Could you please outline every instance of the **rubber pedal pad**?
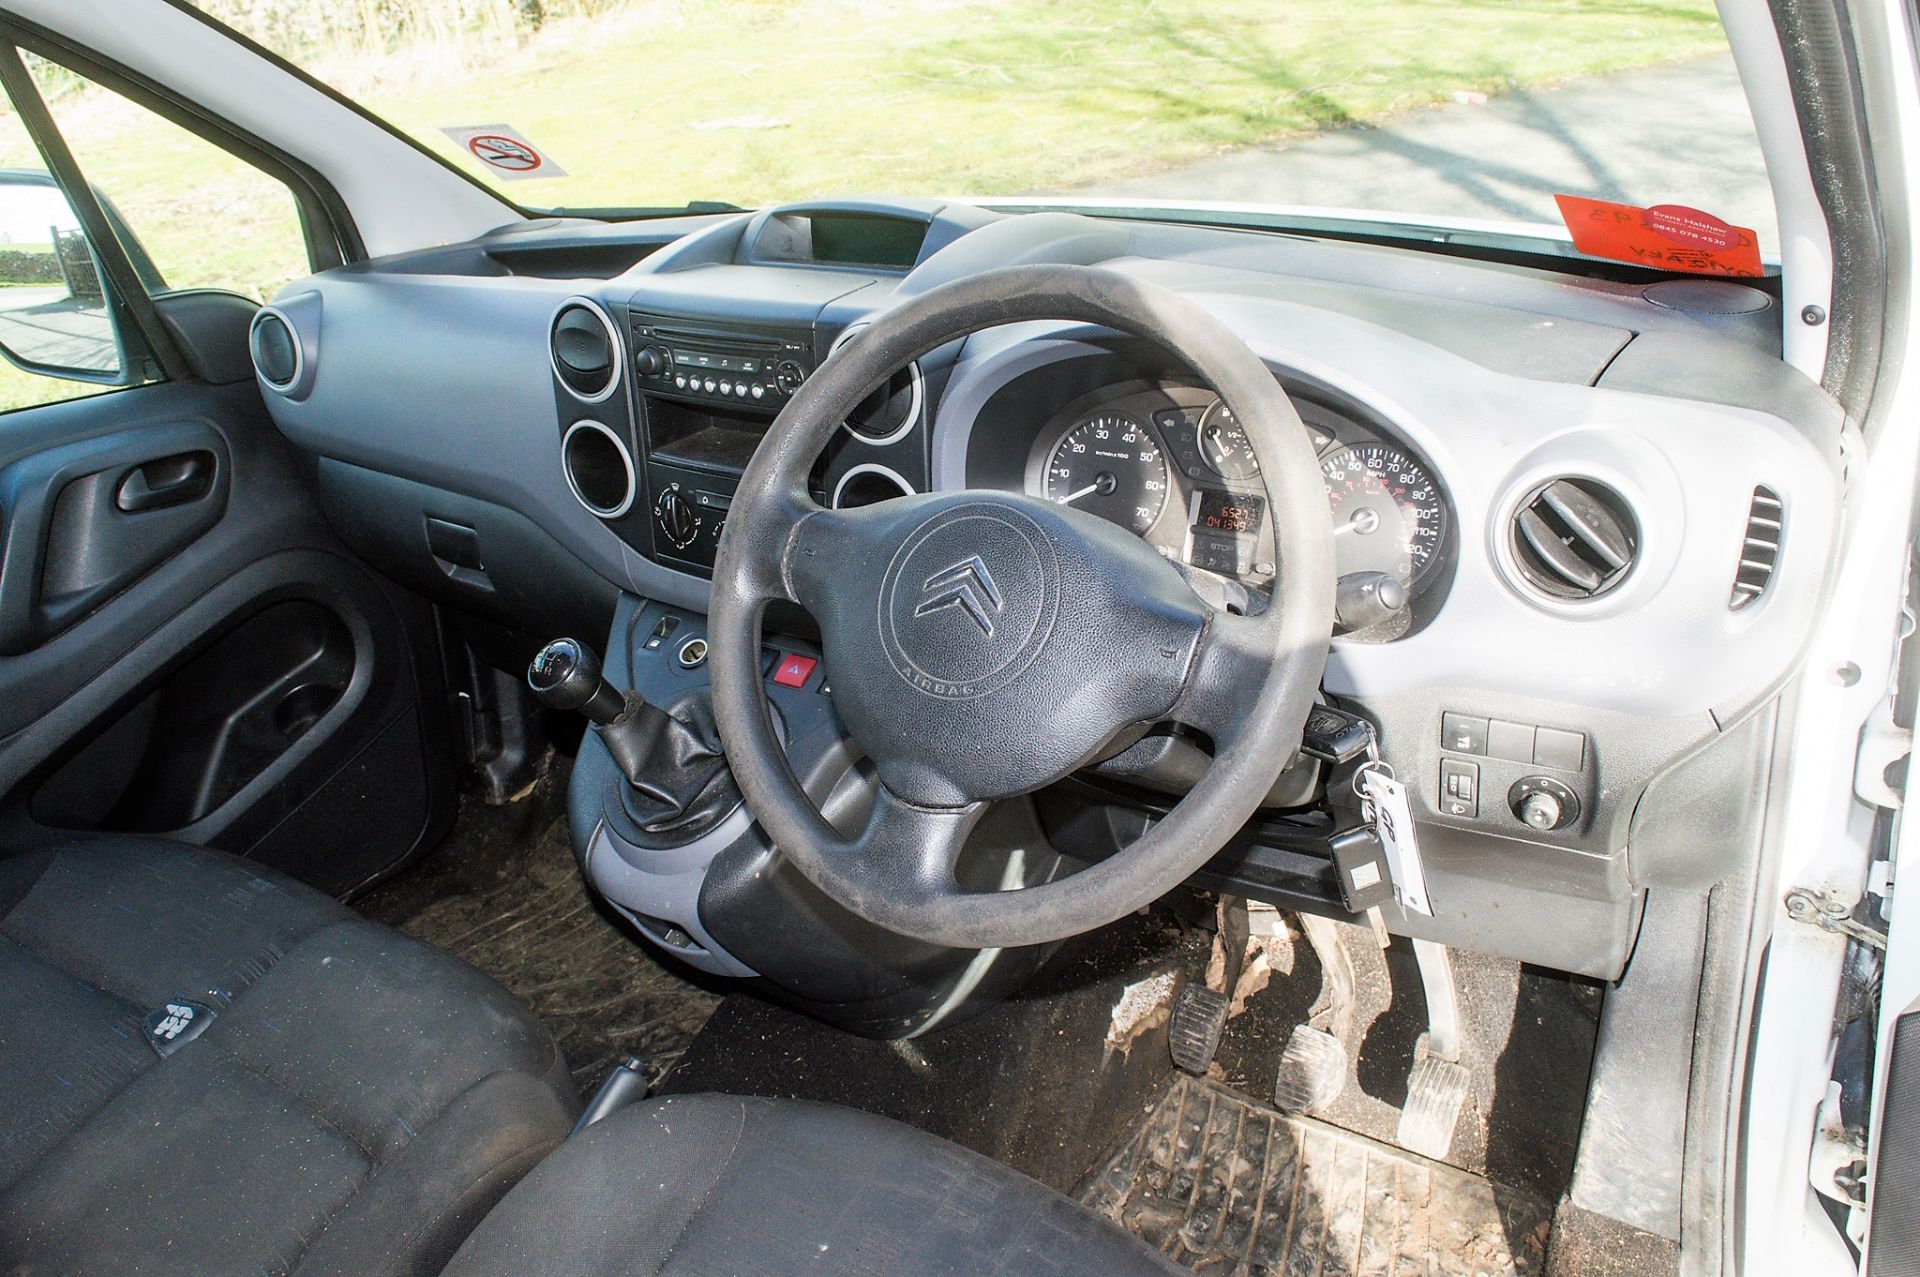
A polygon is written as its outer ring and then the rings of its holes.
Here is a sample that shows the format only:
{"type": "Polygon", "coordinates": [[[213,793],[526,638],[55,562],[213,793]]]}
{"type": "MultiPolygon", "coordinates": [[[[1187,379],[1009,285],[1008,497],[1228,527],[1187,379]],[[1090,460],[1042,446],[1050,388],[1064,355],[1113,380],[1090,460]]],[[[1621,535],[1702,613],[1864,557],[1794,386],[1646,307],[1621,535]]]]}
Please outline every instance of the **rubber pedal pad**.
{"type": "Polygon", "coordinates": [[[1275,1078],[1274,1103],[1283,1113],[1306,1114],[1316,1112],[1332,1101],[1346,1085],[1349,1058],[1342,1042],[1330,1033],[1301,1024],[1293,1028],[1283,1052],[1275,1078]]]}
{"type": "Polygon", "coordinates": [[[1206,1073],[1216,1054],[1226,1025],[1230,1003],[1226,995],[1199,984],[1187,984],[1176,995],[1169,1018],[1169,1050],[1175,1066],[1188,1073],[1201,1077],[1206,1073]]]}
{"type": "Polygon", "coordinates": [[[1408,1096],[1398,1124],[1397,1142],[1408,1150],[1436,1160],[1444,1159],[1450,1147],[1469,1086],[1470,1072],[1464,1065],[1429,1055],[1417,1062],[1409,1081],[1408,1096]]]}

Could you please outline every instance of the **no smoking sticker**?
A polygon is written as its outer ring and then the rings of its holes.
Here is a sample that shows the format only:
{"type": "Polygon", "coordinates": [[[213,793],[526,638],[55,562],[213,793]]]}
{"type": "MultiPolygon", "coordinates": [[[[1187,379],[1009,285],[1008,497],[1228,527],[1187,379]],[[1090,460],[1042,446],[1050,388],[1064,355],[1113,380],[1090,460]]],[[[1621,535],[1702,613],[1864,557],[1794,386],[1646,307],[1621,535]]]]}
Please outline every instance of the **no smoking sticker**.
{"type": "Polygon", "coordinates": [[[441,131],[470,155],[504,180],[548,179],[567,176],[566,172],[515,129],[502,123],[472,126],[443,127],[441,131]]]}

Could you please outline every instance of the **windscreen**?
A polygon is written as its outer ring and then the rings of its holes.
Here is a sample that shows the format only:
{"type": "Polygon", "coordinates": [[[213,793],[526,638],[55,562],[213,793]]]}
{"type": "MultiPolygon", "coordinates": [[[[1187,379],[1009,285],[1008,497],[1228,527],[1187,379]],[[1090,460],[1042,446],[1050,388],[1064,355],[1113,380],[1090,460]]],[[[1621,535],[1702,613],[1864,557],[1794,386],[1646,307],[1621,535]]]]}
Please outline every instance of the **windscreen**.
{"type": "Polygon", "coordinates": [[[1560,225],[1559,195],[1642,206],[1682,206],[1776,242],[1772,203],[1746,100],[1712,0],[376,0],[200,0],[203,10],[277,52],[524,207],[640,209],[716,201],[745,207],[858,193],[1091,201],[1116,205],[1350,209],[1406,217],[1560,225]]]}

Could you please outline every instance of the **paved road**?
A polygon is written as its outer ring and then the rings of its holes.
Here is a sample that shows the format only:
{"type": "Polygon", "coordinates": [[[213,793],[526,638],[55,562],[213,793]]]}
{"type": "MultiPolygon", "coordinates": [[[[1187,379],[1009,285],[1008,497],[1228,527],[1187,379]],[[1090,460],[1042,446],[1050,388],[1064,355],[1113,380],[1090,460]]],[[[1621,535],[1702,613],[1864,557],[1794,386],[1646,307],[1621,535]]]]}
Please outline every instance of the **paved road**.
{"type": "Polygon", "coordinates": [[[1775,218],[1757,140],[1730,54],[1673,65],[1580,79],[1558,87],[1511,93],[1480,104],[1448,104],[1401,115],[1381,125],[1338,129],[1310,138],[1235,152],[1187,168],[1079,190],[1073,194],[1307,205],[1558,223],[1554,192],[1645,204],[1682,202],[1759,231],[1763,246],[1778,245],[1775,218]]]}

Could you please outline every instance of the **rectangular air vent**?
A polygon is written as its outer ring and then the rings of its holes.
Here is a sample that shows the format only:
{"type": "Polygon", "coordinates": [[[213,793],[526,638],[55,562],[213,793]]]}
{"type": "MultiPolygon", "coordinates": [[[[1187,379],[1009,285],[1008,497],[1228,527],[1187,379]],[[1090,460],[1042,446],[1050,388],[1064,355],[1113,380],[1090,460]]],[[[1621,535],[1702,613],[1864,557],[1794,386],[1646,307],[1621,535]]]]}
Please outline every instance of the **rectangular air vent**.
{"type": "Polygon", "coordinates": [[[1754,489],[1738,566],[1729,601],[1730,610],[1738,611],[1750,605],[1763,595],[1771,582],[1781,548],[1784,508],[1778,494],[1768,486],[1760,485],[1754,489]]]}

